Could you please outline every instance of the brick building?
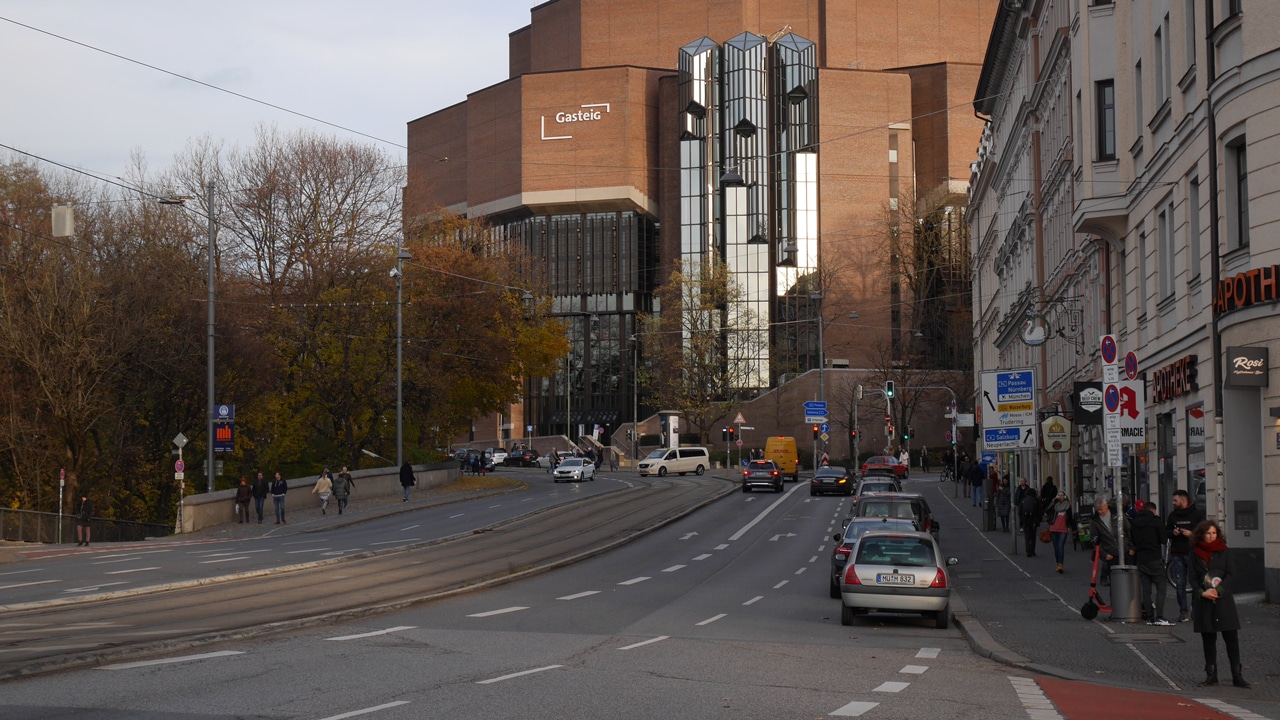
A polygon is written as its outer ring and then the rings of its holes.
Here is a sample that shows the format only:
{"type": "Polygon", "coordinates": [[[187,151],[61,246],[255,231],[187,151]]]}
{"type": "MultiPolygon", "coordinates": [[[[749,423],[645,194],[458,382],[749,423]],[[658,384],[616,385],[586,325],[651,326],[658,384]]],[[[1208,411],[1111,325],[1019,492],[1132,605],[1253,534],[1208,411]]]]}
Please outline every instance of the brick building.
{"type": "MultiPolygon", "coordinates": [[[[963,196],[982,126],[970,107],[997,1],[863,0],[859,1],[553,0],[531,9],[531,23],[510,33],[510,78],[408,123],[409,168],[405,199],[407,218],[426,217],[439,208],[491,222],[498,242],[520,243],[540,263],[556,309],[569,323],[572,349],[564,370],[553,377],[529,379],[524,405],[474,431],[476,440],[568,433],[599,424],[614,429],[631,420],[638,314],[653,311],[653,291],[677,263],[723,257],[746,292],[740,314],[728,308],[726,329],[753,338],[740,395],[745,400],[825,361],[828,366],[867,368],[884,361],[879,348],[944,356],[917,345],[958,343],[968,349],[967,300],[940,300],[938,329],[925,336],[915,315],[902,309],[914,300],[891,270],[892,239],[912,221],[899,210],[926,193],[949,213],[948,197],[963,196]],[[945,330],[956,316],[966,323],[956,338],[945,330]],[[818,317],[826,334],[818,352],[818,317]]],[[[943,263],[933,292],[944,299],[968,288],[967,259],[943,263]]]]}

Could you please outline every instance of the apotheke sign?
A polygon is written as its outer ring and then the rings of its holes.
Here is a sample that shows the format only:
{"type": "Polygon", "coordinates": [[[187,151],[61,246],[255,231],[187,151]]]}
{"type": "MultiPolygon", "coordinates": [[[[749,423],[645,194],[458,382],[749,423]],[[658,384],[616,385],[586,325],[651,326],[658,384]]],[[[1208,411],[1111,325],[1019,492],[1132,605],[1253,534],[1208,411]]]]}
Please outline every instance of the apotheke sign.
{"type": "MultiPolygon", "coordinates": [[[[553,122],[559,124],[573,124],[585,122],[593,122],[603,120],[605,115],[610,113],[611,109],[610,103],[593,103],[581,105],[579,110],[558,112],[552,118],[553,122]]],[[[541,137],[542,141],[572,139],[574,135],[547,135],[547,115],[542,115],[540,121],[541,137]]]]}

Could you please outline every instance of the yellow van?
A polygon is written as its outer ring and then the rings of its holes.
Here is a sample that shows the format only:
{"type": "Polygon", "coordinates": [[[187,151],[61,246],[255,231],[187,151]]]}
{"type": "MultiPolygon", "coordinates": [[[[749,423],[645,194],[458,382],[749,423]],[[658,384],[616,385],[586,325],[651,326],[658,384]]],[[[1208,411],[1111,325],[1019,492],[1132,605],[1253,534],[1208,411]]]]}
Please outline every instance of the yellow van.
{"type": "Polygon", "coordinates": [[[798,475],[799,461],[796,441],[795,437],[770,437],[766,439],[765,454],[765,459],[775,462],[784,476],[789,476],[791,482],[798,482],[798,475]]]}

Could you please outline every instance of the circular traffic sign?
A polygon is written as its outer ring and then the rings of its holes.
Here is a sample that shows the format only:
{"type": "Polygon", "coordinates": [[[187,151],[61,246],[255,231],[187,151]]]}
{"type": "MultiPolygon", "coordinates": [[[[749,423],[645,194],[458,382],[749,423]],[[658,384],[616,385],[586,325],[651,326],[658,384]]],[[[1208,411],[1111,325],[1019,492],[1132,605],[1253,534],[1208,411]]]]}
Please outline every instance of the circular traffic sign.
{"type": "Polygon", "coordinates": [[[1111,364],[1116,361],[1118,353],[1118,349],[1113,335],[1104,335],[1101,344],[1101,354],[1102,358],[1106,364],[1111,364]]]}
{"type": "Polygon", "coordinates": [[[184,472],[185,468],[185,464],[183,460],[179,459],[179,460],[175,462],[174,469],[175,472],[180,473],[184,472]]]}
{"type": "Polygon", "coordinates": [[[1117,412],[1119,407],[1120,401],[1119,391],[1117,385],[1107,385],[1104,394],[1104,402],[1108,412],[1117,412]]]}
{"type": "Polygon", "coordinates": [[[1138,361],[1135,353],[1131,351],[1126,354],[1124,364],[1126,376],[1129,380],[1136,380],[1138,373],[1138,361]]]}
{"type": "Polygon", "coordinates": [[[736,441],[736,445],[739,447],[743,446],[744,442],[741,438],[736,441]]]}

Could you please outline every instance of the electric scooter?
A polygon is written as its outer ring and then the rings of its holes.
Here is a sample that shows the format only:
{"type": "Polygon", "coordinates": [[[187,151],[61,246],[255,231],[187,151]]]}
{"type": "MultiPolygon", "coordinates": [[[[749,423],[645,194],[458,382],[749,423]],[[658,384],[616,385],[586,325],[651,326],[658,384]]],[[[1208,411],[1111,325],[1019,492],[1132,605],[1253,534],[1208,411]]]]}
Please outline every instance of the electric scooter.
{"type": "Polygon", "coordinates": [[[1094,550],[1089,593],[1088,599],[1081,608],[1081,616],[1087,620],[1092,620],[1098,616],[1099,612],[1112,612],[1112,608],[1103,601],[1097,589],[1097,585],[1101,548],[1095,544],[1094,550]]]}

